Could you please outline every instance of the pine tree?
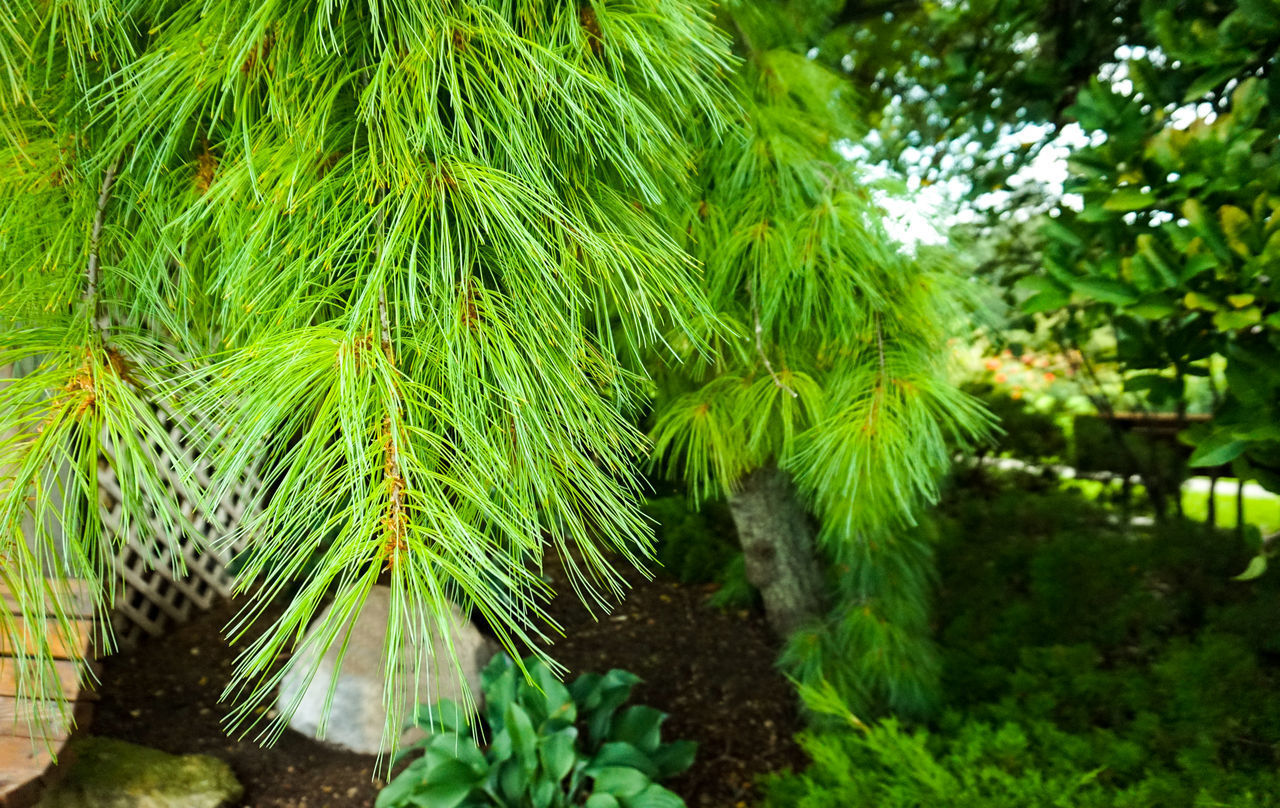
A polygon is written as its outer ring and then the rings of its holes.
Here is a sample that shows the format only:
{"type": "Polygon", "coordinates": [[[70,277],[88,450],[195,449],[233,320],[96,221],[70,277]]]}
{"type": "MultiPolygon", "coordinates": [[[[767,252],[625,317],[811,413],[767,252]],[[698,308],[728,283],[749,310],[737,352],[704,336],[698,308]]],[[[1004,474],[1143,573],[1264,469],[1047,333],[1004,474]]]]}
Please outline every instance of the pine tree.
{"type": "MultiPolygon", "coordinates": [[[[619,590],[610,557],[632,561],[647,550],[647,527],[637,511],[633,467],[645,444],[629,418],[643,387],[631,367],[671,327],[696,344],[703,319],[691,260],[673,239],[666,214],[692,163],[681,128],[690,120],[718,129],[729,49],[702,5],[671,0],[564,3],[536,0],[16,0],[0,41],[5,83],[0,101],[0,363],[16,373],[1,385],[0,579],[16,596],[36,650],[18,661],[23,690],[34,697],[53,694],[48,642],[69,630],[66,596],[44,576],[84,578],[103,613],[114,600],[113,541],[99,514],[100,462],[121,480],[123,514],[156,546],[191,532],[191,519],[155,471],[184,458],[155,413],[170,410],[218,471],[198,502],[209,509],[251,468],[262,478],[255,515],[239,528],[250,544],[239,584],[255,597],[231,630],[237,639],[289,585],[299,593],[238,660],[234,721],[249,727],[282,674],[272,662],[297,644],[325,601],[335,604],[319,641],[345,643],[340,629],[379,579],[390,585],[394,606],[386,643],[389,748],[403,722],[395,707],[419,671],[398,669],[396,651],[448,620],[450,600],[485,616],[512,652],[543,630],[546,588],[536,571],[549,545],[574,560],[574,586],[586,600],[619,590]],[[51,606],[62,619],[46,634],[38,615],[51,606]]],[[[0,630],[15,638],[16,623],[5,613],[0,630]]],[[[283,714],[264,730],[268,738],[285,726],[283,714]]]]}
{"type": "Polygon", "coordinates": [[[842,140],[859,135],[859,112],[846,80],[793,48],[804,40],[784,3],[736,3],[727,10],[745,64],[737,86],[745,110],[733,137],[707,142],[699,163],[699,193],[684,222],[690,249],[706,266],[706,290],[723,330],[705,332],[715,350],[702,355],[689,344],[683,364],[666,363],[651,431],[658,464],[685,482],[696,499],[725,494],[740,535],[748,579],[760,589],[771,626],[789,640],[783,662],[803,681],[829,680],[860,710],[886,706],[910,715],[928,711],[938,670],[927,628],[932,551],[912,528],[917,511],[937,497],[938,480],[950,463],[948,441],[966,441],[986,422],[982,410],[948,381],[946,339],[964,296],[948,266],[924,248],[911,255],[887,236],[871,188],[838,150],[842,140]]]}

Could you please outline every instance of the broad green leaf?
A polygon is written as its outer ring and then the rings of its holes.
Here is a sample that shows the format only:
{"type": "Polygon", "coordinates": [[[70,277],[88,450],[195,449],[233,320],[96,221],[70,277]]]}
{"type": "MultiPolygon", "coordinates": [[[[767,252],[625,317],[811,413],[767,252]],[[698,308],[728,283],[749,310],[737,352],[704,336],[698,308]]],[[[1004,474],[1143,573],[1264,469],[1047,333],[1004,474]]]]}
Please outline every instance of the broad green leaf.
{"type": "Polygon", "coordinates": [[[1233,577],[1233,580],[1240,581],[1249,581],[1258,578],[1266,572],[1268,565],[1268,561],[1267,556],[1260,554],[1251,558],[1245,570],[1240,574],[1233,577]]]}
{"type": "Polygon", "coordinates": [[[434,765],[438,762],[455,759],[471,768],[478,775],[483,775],[489,768],[488,761],[470,736],[451,732],[443,732],[431,736],[427,745],[426,755],[434,765]]]}
{"type": "Polygon", "coordinates": [[[506,725],[505,729],[511,736],[515,757],[528,775],[537,767],[537,753],[538,737],[528,713],[518,704],[513,703],[508,705],[504,715],[506,725]]]}
{"type": "Polygon", "coordinates": [[[619,801],[613,795],[604,793],[597,792],[589,796],[585,804],[585,808],[621,808],[619,801]]]}
{"type": "Polygon", "coordinates": [[[650,778],[642,772],[630,767],[608,766],[598,768],[588,769],[586,774],[594,779],[593,790],[597,792],[603,792],[611,794],[623,800],[630,796],[640,793],[645,787],[651,784],[650,778]]]}
{"type": "Polygon", "coordinates": [[[588,718],[588,728],[591,739],[598,744],[608,738],[616,710],[629,698],[632,688],[640,681],[638,677],[628,672],[615,669],[610,671],[601,679],[599,698],[597,705],[588,718]]]}
{"type": "Polygon", "coordinates": [[[1277,379],[1266,374],[1261,374],[1244,362],[1237,361],[1228,363],[1224,373],[1227,388],[1233,397],[1237,398],[1254,411],[1265,411],[1274,397],[1274,385],[1277,379]]]}
{"type": "Polygon", "coordinates": [[[657,749],[660,743],[661,726],[667,717],[665,713],[648,706],[638,705],[624,710],[614,722],[610,736],[611,740],[620,741],[631,744],[641,751],[651,753],[657,749]]]}
{"type": "Polygon", "coordinates": [[[1152,192],[1126,187],[1115,190],[1104,203],[1103,208],[1110,211],[1125,212],[1140,210],[1150,207],[1154,204],[1157,198],[1152,192]]]}
{"type": "Polygon", "coordinates": [[[1238,69],[1235,65],[1220,67],[1208,71],[1191,83],[1182,100],[1185,103],[1192,103],[1202,99],[1208,93],[1236,76],[1238,69]]]}
{"type": "Polygon", "coordinates": [[[509,804],[518,804],[523,801],[531,780],[530,773],[521,765],[521,761],[512,758],[502,764],[498,771],[497,781],[500,791],[509,804]]]}
{"type": "Polygon", "coordinates": [[[1251,304],[1256,300],[1256,296],[1252,294],[1232,294],[1227,296],[1227,300],[1234,308],[1242,308],[1251,304]]]}
{"type": "Polygon", "coordinates": [[[1083,249],[1086,245],[1079,235],[1056,219],[1048,218],[1042,226],[1041,231],[1045,237],[1077,249],[1083,249]]]}
{"type": "Polygon", "coordinates": [[[1065,307],[1070,301],[1069,293],[1054,291],[1050,292],[1046,291],[1035,294],[1023,302],[1019,308],[1025,313],[1033,314],[1056,310],[1065,307]]]}
{"type": "Polygon", "coordinates": [[[468,766],[457,760],[450,760],[432,766],[424,781],[417,784],[409,801],[414,805],[423,808],[456,808],[465,801],[469,793],[480,784],[484,775],[478,775],[468,766]]]}
{"type": "Polygon", "coordinates": [[[584,711],[594,710],[599,705],[603,683],[603,677],[596,673],[587,673],[578,677],[569,687],[570,692],[577,705],[584,711]]]}
{"type": "Polygon", "coordinates": [[[685,808],[685,804],[681,798],[673,792],[657,784],[651,784],[637,794],[623,800],[624,808],[685,808]]]}
{"type": "Polygon", "coordinates": [[[1183,299],[1183,303],[1185,307],[1192,310],[1212,311],[1218,311],[1220,307],[1216,302],[1204,295],[1196,292],[1187,292],[1183,299]]]}
{"type": "Polygon", "coordinates": [[[577,757],[576,743],[578,736],[577,728],[570,726],[543,737],[539,744],[539,753],[543,769],[549,777],[558,782],[570,772],[577,757]]]}
{"type": "Polygon", "coordinates": [[[546,665],[539,664],[530,669],[534,687],[526,690],[524,700],[532,719],[537,723],[550,719],[557,719],[571,723],[576,720],[577,714],[575,703],[570,691],[546,665]]]}
{"type": "Polygon", "coordinates": [[[651,778],[658,778],[660,770],[651,756],[641,751],[629,743],[616,741],[603,744],[597,754],[591,760],[589,765],[593,768],[601,768],[611,766],[625,766],[634,768],[641,771],[651,778]]]}
{"type": "Polygon", "coordinates": [[[375,808],[398,808],[411,804],[408,799],[420,789],[425,781],[429,763],[421,757],[412,762],[379,792],[375,801],[375,808]]]}
{"type": "Polygon", "coordinates": [[[1141,318],[1151,320],[1159,320],[1173,315],[1178,311],[1178,307],[1165,296],[1158,295],[1145,298],[1127,308],[1128,313],[1141,318]]]}
{"type": "Polygon", "coordinates": [[[481,673],[481,687],[486,696],[485,713],[492,729],[496,730],[502,728],[505,708],[516,696],[516,679],[519,674],[514,661],[506,653],[498,653],[490,662],[481,673]]]}
{"type": "Polygon", "coordinates": [[[698,746],[696,742],[688,740],[682,740],[663,745],[650,756],[659,769],[655,779],[664,779],[681,773],[690,768],[694,761],[698,746]]]}
{"type": "Polygon", "coordinates": [[[1187,464],[1192,467],[1214,467],[1226,464],[1240,456],[1249,447],[1247,441],[1220,438],[1219,436],[1225,434],[1229,436],[1230,433],[1217,433],[1213,438],[1197,446],[1187,464]]]}
{"type": "Polygon", "coordinates": [[[432,732],[454,732],[462,734],[471,732],[467,722],[465,713],[457,703],[450,699],[442,699],[434,705],[420,705],[415,712],[413,726],[432,732]]]}
{"type": "Polygon", "coordinates": [[[1028,275],[1016,281],[1015,288],[1028,290],[1038,292],[1060,292],[1065,293],[1069,292],[1069,288],[1065,285],[1050,277],[1043,275],[1028,275]]]}
{"type": "Polygon", "coordinates": [[[558,782],[540,778],[531,787],[529,793],[531,808],[549,808],[554,801],[557,794],[560,790],[558,782]]]}
{"type": "MultiPolygon", "coordinates": [[[[1240,83],[1232,93],[1230,113],[1235,124],[1242,127],[1252,125],[1261,111],[1267,105],[1267,94],[1264,83],[1256,77],[1251,76],[1240,83]]],[[[1279,10],[1272,6],[1269,21],[1271,30],[1275,30],[1279,10]]],[[[1244,1],[1241,5],[1242,11],[1253,4],[1244,1]]]]}
{"type": "Polygon", "coordinates": [[[1159,276],[1165,288],[1176,286],[1179,281],[1179,275],[1166,256],[1163,248],[1150,233],[1139,235],[1136,241],[1140,254],[1159,276]]]}
{"type": "Polygon", "coordinates": [[[1250,216],[1242,209],[1233,205],[1224,205],[1219,208],[1219,220],[1228,245],[1237,255],[1247,258],[1251,253],[1249,246],[1243,240],[1251,226],[1250,216]]]}
{"type": "Polygon", "coordinates": [[[1188,258],[1185,263],[1179,275],[1179,280],[1183,283],[1207,271],[1216,267],[1220,264],[1220,260],[1210,253],[1199,253],[1188,258]]]}
{"type": "Polygon", "coordinates": [[[1075,291],[1089,298],[1102,302],[1122,306],[1126,306],[1136,302],[1140,298],[1129,286],[1118,281],[1098,278],[1083,278],[1074,280],[1073,287],[1075,291]]]}
{"type": "Polygon", "coordinates": [[[1257,324],[1261,321],[1261,311],[1257,306],[1236,310],[1222,310],[1214,314],[1213,320],[1215,327],[1225,331],[1232,331],[1247,328],[1257,324]]]}
{"type": "Polygon", "coordinates": [[[1203,204],[1197,199],[1193,197],[1186,200],[1182,206],[1182,213],[1193,229],[1204,240],[1204,244],[1222,261],[1227,261],[1231,260],[1231,252],[1223,240],[1216,223],[1211,220],[1203,204]]]}

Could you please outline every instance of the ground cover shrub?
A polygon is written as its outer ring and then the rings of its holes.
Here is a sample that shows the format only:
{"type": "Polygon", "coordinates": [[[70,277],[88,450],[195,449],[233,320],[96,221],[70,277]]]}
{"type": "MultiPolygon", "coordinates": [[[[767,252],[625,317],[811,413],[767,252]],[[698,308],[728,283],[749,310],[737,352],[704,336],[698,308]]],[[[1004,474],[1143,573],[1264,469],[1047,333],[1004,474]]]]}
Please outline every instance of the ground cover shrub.
{"type": "Polygon", "coordinates": [[[682,492],[648,499],[641,510],[654,522],[655,557],[658,563],[666,572],[682,582],[690,584],[718,584],[718,589],[712,599],[712,605],[724,607],[754,606],[759,600],[759,593],[746,579],[744,560],[730,513],[722,499],[703,501],[695,508],[686,494],[682,492]]]}
{"type": "Polygon", "coordinates": [[[1084,735],[1064,732],[1048,721],[990,723],[949,714],[938,731],[906,730],[894,718],[857,729],[802,733],[799,740],[814,762],[805,773],[771,777],[766,784],[766,805],[790,808],[922,808],[929,805],[962,808],[1146,808],[1157,806],[1223,806],[1246,808],[1274,805],[1280,778],[1273,772],[1238,772],[1215,766],[1189,764],[1185,769],[1146,766],[1142,747],[1101,731],[1084,735]],[[1126,779],[1116,776],[1117,769],[1131,773],[1126,779]]]}
{"type": "Polygon", "coordinates": [[[892,720],[865,723],[831,698],[819,700],[817,712],[835,717],[799,737],[814,762],[805,772],[772,778],[766,784],[768,806],[970,806],[1234,806],[1280,805],[1280,584],[1273,575],[1250,581],[1232,580],[1257,550],[1258,533],[1216,530],[1188,521],[1136,528],[1103,505],[1071,490],[1027,491],[1010,474],[975,489],[952,489],[933,522],[940,579],[935,607],[937,637],[942,659],[943,713],[928,725],[905,727],[892,720]]]}
{"type": "Polygon", "coordinates": [[[544,664],[530,656],[519,666],[506,654],[498,654],[483,672],[484,726],[468,727],[463,709],[449,699],[418,710],[414,725],[429,733],[399,755],[393,766],[410,757],[411,761],[378,795],[375,808],[557,808],[579,804],[591,808],[684,808],[683,800],[656,782],[687,770],[693,760],[697,745],[689,741],[662,743],[660,733],[666,714],[647,706],[623,707],[639,677],[622,670],[583,675],[566,688],[544,664]]]}

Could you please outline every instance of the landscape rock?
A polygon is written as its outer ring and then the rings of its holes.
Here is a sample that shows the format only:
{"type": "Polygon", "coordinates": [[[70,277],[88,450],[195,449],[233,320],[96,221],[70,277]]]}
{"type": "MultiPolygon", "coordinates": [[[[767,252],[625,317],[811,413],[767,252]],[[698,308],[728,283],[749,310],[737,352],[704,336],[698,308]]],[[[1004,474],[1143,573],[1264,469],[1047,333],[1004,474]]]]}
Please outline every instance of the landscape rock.
{"type": "MultiPolygon", "coordinates": [[[[295,665],[280,682],[276,709],[286,712],[295,699],[299,701],[288,726],[297,731],[352,751],[373,754],[379,753],[386,719],[383,698],[385,675],[382,662],[391,592],[387,587],[374,587],[351,631],[338,675],[323,736],[318,733],[325,703],[334,675],[345,625],[321,659],[310,685],[305,681],[315,661],[314,652],[305,648],[295,656],[295,665]]],[[[406,647],[400,652],[407,670],[411,670],[416,655],[423,671],[418,686],[419,700],[427,704],[442,699],[462,700],[463,686],[448,656],[447,646],[433,625],[430,630],[431,642],[419,647],[406,647]]],[[[456,607],[453,612],[451,639],[460,666],[473,698],[480,698],[480,673],[498,649],[497,643],[480,633],[456,607]]],[[[405,693],[404,715],[411,715],[413,696],[405,693]]],[[[407,743],[422,734],[413,729],[401,739],[407,743]]],[[[328,610],[314,624],[324,625],[328,610]]]]}
{"type": "Polygon", "coordinates": [[[64,753],[69,759],[54,786],[44,794],[36,808],[223,808],[237,804],[243,794],[243,788],[225,762],[206,755],[173,755],[154,749],[111,738],[85,737],[73,742],[64,753]]]}

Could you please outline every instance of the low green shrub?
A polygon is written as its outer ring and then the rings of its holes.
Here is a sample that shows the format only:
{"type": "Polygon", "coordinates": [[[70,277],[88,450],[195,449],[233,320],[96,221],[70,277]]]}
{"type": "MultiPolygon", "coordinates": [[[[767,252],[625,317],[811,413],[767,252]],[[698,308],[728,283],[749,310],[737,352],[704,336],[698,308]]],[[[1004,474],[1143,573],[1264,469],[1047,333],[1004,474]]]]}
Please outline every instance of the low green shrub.
{"type": "Polygon", "coordinates": [[[682,799],[656,782],[682,772],[692,764],[697,745],[689,741],[662,743],[659,733],[666,714],[647,706],[623,707],[639,677],[615,668],[605,675],[585,674],[566,688],[547,667],[530,656],[520,667],[506,654],[498,654],[482,673],[485,729],[474,735],[457,703],[446,700],[419,710],[414,724],[429,734],[402,752],[396,762],[413,759],[378,795],[375,808],[559,808],[582,805],[588,808],[684,808],[682,799]]]}
{"type": "Polygon", "coordinates": [[[952,806],[1060,806],[1142,808],[1280,806],[1280,576],[1232,581],[1257,549],[1257,532],[1242,536],[1185,521],[1137,528],[1101,504],[1069,491],[1031,492],[995,475],[980,490],[954,489],[932,520],[940,578],[934,614],[942,667],[944,713],[932,723],[906,729],[895,720],[862,723],[833,696],[816,700],[828,719],[799,737],[813,761],[806,771],[769,778],[765,788],[769,808],[952,806]]]}
{"type": "Polygon", "coordinates": [[[931,805],[952,808],[1147,808],[1185,806],[1252,808],[1275,805],[1280,779],[1274,772],[1240,773],[1204,764],[1170,768],[1143,766],[1144,752],[1140,746],[1100,731],[1084,735],[1065,733],[1048,721],[989,723],[952,715],[942,721],[944,729],[934,733],[921,729],[907,731],[894,719],[846,730],[802,733],[798,738],[813,762],[806,772],[768,777],[765,781],[765,804],[773,808],[924,808],[931,805]]]}

